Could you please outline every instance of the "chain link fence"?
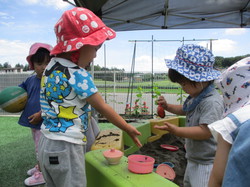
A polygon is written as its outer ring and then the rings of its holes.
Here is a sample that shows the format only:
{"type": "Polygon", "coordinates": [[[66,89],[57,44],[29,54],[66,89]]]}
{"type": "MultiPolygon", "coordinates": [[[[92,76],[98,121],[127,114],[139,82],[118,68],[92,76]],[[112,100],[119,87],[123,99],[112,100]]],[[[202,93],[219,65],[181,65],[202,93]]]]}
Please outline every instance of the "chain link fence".
{"type": "MultiPolygon", "coordinates": [[[[116,112],[122,115],[125,114],[125,111],[138,116],[141,115],[148,115],[153,116],[156,112],[157,105],[155,104],[155,100],[160,96],[158,95],[163,95],[169,103],[176,104],[180,104],[185,96],[180,88],[177,84],[174,84],[169,81],[166,73],[143,73],[137,72],[131,73],[115,71],[99,71],[93,73],[94,81],[97,87],[103,98],[108,104],[114,108],[116,112]],[[128,111],[128,106],[130,107],[128,111]]],[[[0,73],[0,91],[7,87],[12,86],[16,86],[22,83],[26,79],[34,73],[31,72],[25,72],[21,73],[0,73]]],[[[4,111],[0,108],[0,115],[20,115],[20,113],[9,113],[4,111]]]]}

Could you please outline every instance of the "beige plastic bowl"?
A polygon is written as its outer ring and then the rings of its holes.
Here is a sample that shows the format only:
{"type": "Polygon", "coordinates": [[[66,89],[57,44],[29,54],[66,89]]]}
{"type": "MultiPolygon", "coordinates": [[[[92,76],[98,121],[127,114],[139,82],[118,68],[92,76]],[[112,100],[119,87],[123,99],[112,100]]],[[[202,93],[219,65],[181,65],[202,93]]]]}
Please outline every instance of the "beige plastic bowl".
{"type": "Polygon", "coordinates": [[[108,163],[112,165],[119,164],[120,160],[122,157],[124,153],[120,151],[113,148],[110,149],[105,151],[104,150],[103,154],[105,158],[108,162],[108,163]]]}

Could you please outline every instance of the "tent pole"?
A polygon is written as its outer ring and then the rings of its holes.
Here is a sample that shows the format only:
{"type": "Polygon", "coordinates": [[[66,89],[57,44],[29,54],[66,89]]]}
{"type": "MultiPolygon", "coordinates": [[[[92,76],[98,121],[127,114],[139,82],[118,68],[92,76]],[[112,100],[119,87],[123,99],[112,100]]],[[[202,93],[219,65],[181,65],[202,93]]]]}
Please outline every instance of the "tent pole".
{"type": "Polygon", "coordinates": [[[107,72],[106,57],[106,44],[104,44],[104,60],[105,74],[105,90],[104,88],[105,92],[105,101],[107,104],[107,72]]]}
{"type": "Polygon", "coordinates": [[[152,44],[151,42],[152,46],[152,53],[151,51],[152,57],[152,68],[151,83],[151,90],[152,88],[151,92],[151,96],[152,94],[151,99],[151,105],[152,117],[153,119],[153,112],[154,104],[153,99],[154,91],[154,87],[153,89],[154,85],[153,86],[154,82],[154,76],[153,72],[154,74],[153,63],[154,63],[153,60],[153,56],[154,56],[153,52],[154,38],[152,34],[152,44]]]}

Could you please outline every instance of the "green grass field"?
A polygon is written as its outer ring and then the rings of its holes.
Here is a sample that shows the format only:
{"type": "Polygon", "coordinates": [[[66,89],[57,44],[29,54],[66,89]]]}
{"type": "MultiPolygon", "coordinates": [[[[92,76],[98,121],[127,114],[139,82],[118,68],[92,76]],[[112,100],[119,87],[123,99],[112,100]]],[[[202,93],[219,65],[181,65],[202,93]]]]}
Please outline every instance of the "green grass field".
{"type": "Polygon", "coordinates": [[[16,187],[25,186],[23,182],[28,177],[26,174],[27,170],[33,167],[36,163],[34,145],[31,134],[30,129],[20,126],[17,122],[19,117],[0,117],[0,156],[1,160],[0,165],[0,187],[16,187]]]}
{"type": "MultiPolygon", "coordinates": [[[[30,128],[25,127],[18,125],[18,117],[0,117],[0,160],[1,158],[0,165],[0,187],[20,187],[24,186],[24,180],[28,177],[26,172],[36,164],[35,152],[34,143],[31,134],[30,128]]],[[[115,126],[110,123],[100,123],[99,126],[101,130],[107,129],[116,128],[115,126]]],[[[45,185],[40,185],[41,187],[45,185]]]]}
{"type": "MultiPolygon", "coordinates": [[[[154,81],[155,86],[159,87],[158,91],[159,90],[162,94],[176,94],[181,92],[181,88],[179,84],[171,82],[170,80],[161,80],[159,81],[154,81]],[[170,88],[179,88],[177,89],[168,89],[170,88]],[[165,88],[160,88],[160,87],[164,87],[165,88]]],[[[140,82],[135,82],[133,83],[134,89],[134,93],[138,92],[137,91],[136,87],[141,87],[143,88],[143,92],[146,92],[151,93],[152,91],[152,82],[150,81],[144,81],[140,82]]],[[[99,91],[102,92],[113,93],[114,89],[113,87],[107,87],[105,88],[98,85],[105,85],[105,81],[96,79],[94,81],[99,91]]],[[[116,92],[119,93],[127,93],[128,89],[128,82],[116,82],[116,92]]],[[[106,81],[106,85],[112,85],[115,83],[111,81],[106,81]]]]}

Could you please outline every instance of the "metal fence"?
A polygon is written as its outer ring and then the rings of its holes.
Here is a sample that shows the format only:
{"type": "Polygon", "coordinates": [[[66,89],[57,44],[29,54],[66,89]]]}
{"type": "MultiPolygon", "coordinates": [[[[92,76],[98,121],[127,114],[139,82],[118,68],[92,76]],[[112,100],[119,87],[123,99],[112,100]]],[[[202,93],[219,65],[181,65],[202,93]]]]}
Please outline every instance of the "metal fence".
{"type": "MultiPolygon", "coordinates": [[[[180,103],[180,99],[184,96],[174,93],[168,92],[166,91],[181,89],[175,85],[169,85],[168,80],[166,74],[162,73],[143,73],[137,72],[133,73],[121,72],[114,71],[110,72],[101,71],[92,73],[94,78],[95,83],[104,100],[115,109],[116,112],[120,114],[125,114],[126,108],[128,105],[132,108],[128,111],[133,113],[139,105],[139,113],[142,114],[153,115],[156,111],[157,106],[155,105],[155,101],[158,96],[159,92],[166,98],[169,103],[176,104],[180,103]]],[[[9,86],[16,86],[22,83],[28,77],[32,75],[32,72],[25,72],[21,73],[0,73],[0,91],[9,86]]],[[[9,113],[4,111],[0,109],[0,115],[20,115],[20,113],[9,113]]]]}

